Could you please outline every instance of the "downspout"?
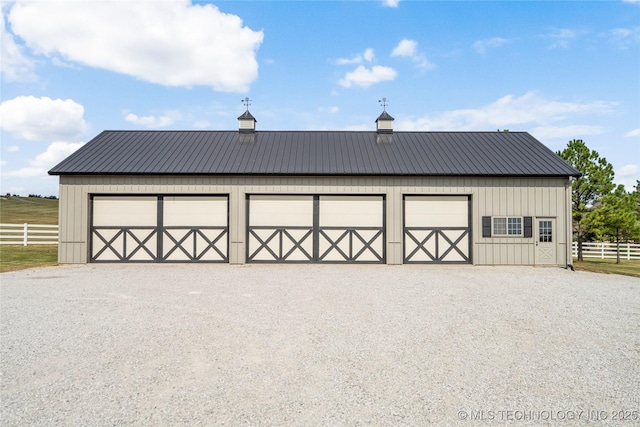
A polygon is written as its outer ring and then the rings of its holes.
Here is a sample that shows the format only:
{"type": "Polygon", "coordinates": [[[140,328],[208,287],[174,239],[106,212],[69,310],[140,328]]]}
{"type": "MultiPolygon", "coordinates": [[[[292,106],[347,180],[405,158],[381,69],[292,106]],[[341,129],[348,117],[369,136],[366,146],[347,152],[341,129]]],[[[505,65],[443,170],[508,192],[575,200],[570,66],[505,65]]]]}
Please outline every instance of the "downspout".
{"type": "Polygon", "coordinates": [[[565,187],[565,201],[566,223],[566,237],[567,241],[566,248],[566,267],[574,271],[574,267],[572,263],[573,226],[572,219],[572,202],[571,198],[573,177],[569,176],[568,181],[565,187]]]}

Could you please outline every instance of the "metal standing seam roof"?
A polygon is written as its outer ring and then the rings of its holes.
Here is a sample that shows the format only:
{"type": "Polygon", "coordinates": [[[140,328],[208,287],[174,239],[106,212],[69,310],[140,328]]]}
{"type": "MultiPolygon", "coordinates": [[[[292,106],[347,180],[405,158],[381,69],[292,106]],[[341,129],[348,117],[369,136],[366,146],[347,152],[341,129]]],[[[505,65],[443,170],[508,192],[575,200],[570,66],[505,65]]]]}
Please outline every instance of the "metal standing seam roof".
{"type": "Polygon", "coordinates": [[[237,131],[104,131],[49,171],[50,175],[129,175],[134,174],[173,175],[291,175],[446,176],[580,176],[580,173],[540,142],[525,132],[395,132],[389,135],[381,135],[371,131],[259,131],[252,134],[242,134],[237,131]]]}

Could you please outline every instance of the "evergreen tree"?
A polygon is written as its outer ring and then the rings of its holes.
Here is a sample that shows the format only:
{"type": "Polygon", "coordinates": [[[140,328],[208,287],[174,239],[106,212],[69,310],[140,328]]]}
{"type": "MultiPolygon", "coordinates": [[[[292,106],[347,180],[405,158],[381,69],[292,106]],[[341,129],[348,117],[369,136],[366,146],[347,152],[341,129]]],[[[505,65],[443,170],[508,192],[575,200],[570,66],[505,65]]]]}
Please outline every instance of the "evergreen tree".
{"type": "Polygon", "coordinates": [[[605,158],[601,158],[595,150],[590,150],[582,140],[576,139],[570,141],[565,149],[556,153],[577,170],[581,172],[582,176],[575,179],[572,184],[572,202],[573,230],[576,235],[578,246],[578,260],[583,261],[582,246],[585,233],[585,220],[587,212],[592,208],[593,204],[612,191],[615,186],[613,182],[614,174],[613,167],[605,158]]]}

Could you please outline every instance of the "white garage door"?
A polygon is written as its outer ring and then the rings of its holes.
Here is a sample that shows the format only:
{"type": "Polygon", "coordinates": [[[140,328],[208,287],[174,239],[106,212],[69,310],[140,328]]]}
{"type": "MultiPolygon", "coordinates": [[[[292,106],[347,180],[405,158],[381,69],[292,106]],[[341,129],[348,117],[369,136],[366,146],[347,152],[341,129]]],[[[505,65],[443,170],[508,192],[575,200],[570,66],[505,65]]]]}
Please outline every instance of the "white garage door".
{"type": "Polygon", "coordinates": [[[337,262],[384,262],[384,230],[383,226],[384,210],[383,198],[379,196],[319,196],[319,260],[337,262]]]}
{"type": "Polygon", "coordinates": [[[313,196],[259,195],[251,195],[249,199],[248,251],[247,262],[310,262],[313,258],[313,219],[314,201],[313,196]]]}
{"type": "Polygon", "coordinates": [[[228,202],[226,197],[196,196],[164,196],[163,201],[163,220],[162,261],[192,261],[227,262],[228,228],[228,202]]]}
{"type": "Polygon", "coordinates": [[[384,262],[384,200],[382,196],[331,196],[309,195],[250,195],[249,200],[249,219],[247,235],[247,262],[384,262]]]}
{"type": "Polygon", "coordinates": [[[91,250],[91,262],[228,262],[228,198],[224,196],[92,196],[91,250]]]}
{"type": "Polygon", "coordinates": [[[469,196],[405,196],[404,201],[404,263],[471,263],[470,250],[469,196]]]}

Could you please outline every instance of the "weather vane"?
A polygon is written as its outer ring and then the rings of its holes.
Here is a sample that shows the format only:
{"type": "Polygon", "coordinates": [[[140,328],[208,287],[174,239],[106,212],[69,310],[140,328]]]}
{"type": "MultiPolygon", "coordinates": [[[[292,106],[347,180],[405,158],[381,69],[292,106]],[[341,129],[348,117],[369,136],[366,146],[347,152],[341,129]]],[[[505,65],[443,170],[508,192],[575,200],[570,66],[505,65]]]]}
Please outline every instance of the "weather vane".
{"type": "Polygon", "coordinates": [[[378,101],[383,107],[383,111],[386,111],[386,107],[388,104],[387,100],[388,101],[386,97],[383,97],[382,99],[378,101]]]}
{"type": "Polygon", "coordinates": [[[248,112],[249,108],[251,99],[250,99],[247,97],[240,101],[244,104],[248,112]]]}

